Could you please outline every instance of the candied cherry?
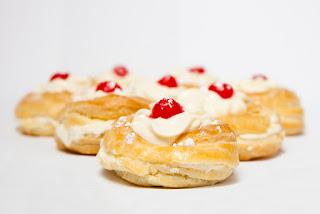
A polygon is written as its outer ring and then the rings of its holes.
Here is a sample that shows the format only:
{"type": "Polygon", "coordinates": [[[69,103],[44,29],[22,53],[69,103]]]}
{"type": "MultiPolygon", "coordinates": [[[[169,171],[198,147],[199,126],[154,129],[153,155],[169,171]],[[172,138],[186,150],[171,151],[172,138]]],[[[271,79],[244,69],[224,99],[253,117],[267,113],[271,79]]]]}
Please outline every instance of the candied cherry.
{"type": "Polygon", "coordinates": [[[158,81],[159,84],[170,88],[174,87],[178,87],[178,84],[175,77],[170,75],[167,75],[163,77],[159,80],[158,81]]]}
{"type": "Polygon", "coordinates": [[[117,89],[122,90],[122,87],[118,84],[116,82],[110,81],[105,81],[100,83],[99,83],[96,88],[96,91],[102,91],[108,93],[114,92],[117,89]]]}
{"type": "Polygon", "coordinates": [[[181,113],[184,112],[183,107],[177,102],[174,99],[170,98],[163,98],[154,105],[151,113],[149,117],[155,119],[160,117],[166,119],[167,119],[173,116],[181,113]]]}
{"type": "Polygon", "coordinates": [[[128,75],[128,71],[126,67],[122,66],[115,66],[113,70],[114,74],[118,75],[116,76],[124,77],[128,75]]]}
{"type": "Polygon", "coordinates": [[[57,80],[55,79],[60,79],[64,80],[68,79],[69,75],[68,73],[56,73],[52,75],[50,79],[50,81],[57,80]]]}
{"type": "Polygon", "coordinates": [[[262,80],[267,80],[268,79],[266,75],[262,74],[256,74],[252,76],[253,81],[254,80],[259,80],[257,79],[262,80]]]}
{"type": "Polygon", "coordinates": [[[206,71],[204,67],[193,67],[189,69],[190,72],[200,74],[204,74],[206,71]]]}
{"type": "Polygon", "coordinates": [[[234,93],[234,91],[231,85],[230,85],[226,83],[221,83],[223,84],[211,84],[208,89],[211,91],[213,91],[217,93],[221,98],[227,99],[232,97],[234,93]]]}

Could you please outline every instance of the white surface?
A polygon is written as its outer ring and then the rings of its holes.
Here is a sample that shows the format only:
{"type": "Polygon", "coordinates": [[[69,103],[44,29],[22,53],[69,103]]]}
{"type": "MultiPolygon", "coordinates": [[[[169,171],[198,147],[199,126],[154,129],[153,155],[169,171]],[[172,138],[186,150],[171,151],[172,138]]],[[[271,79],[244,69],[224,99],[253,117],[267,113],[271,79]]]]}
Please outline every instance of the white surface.
{"type": "Polygon", "coordinates": [[[320,1],[274,1],[151,1],[147,0],[137,1],[50,1],[33,0],[27,1],[0,1],[0,98],[1,102],[0,111],[0,213],[139,213],[196,213],[200,212],[220,213],[224,212],[245,213],[319,213],[320,171],[319,115],[320,103],[319,99],[320,41],[320,1]],[[16,133],[13,112],[17,101],[36,84],[47,79],[55,69],[70,69],[77,74],[87,74],[100,71],[115,63],[125,63],[138,72],[147,72],[157,75],[173,66],[203,64],[210,68],[219,75],[228,77],[249,75],[254,72],[263,72],[298,92],[306,109],[307,132],[304,136],[285,139],[283,153],[275,158],[267,160],[241,163],[235,171],[235,175],[226,182],[213,187],[176,190],[141,188],[128,185],[110,174],[103,171],[94,157],[71,155],[58,151],[51,139],[25,137],[16,133]]]}

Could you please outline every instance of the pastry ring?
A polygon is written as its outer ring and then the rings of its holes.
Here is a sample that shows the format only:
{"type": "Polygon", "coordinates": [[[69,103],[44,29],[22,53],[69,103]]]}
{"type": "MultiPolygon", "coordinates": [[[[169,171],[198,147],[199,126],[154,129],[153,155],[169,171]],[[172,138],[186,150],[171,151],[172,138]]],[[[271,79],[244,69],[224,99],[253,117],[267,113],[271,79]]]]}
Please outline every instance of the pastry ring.
{"type": "Polygon", "coordinates": [[[53,136],[55,129],[57,125],[57,118],[60,112],[68,103],[72,102],[73,98],[73,94],[86,88],[91,86],[92,82],[90,78],[80,78],[71,76],[67,73],[57,73],[52,76],[50,80],[44,84],[40,85],[35,91],[28,94],[19,102],[16,108],[16,116],[19,122],[19,130],[24,134],[38,136],[53,136]]]}
{"type": "Polygon", "coordinates": [[[150,102],[142,98],[130,97],[114,94],[109,95],[91,100],[81,101],[70,103],[61,113],[59,117],[59,124],[56,129],[55,136],[55,140],[59,148],[82,154],[96,154],[99,149],[99,144],[105,130],[111,126],[112,122],[122,116],[126,116],[134,113],[141,108],[147,108],[150,102]]]}
{"type": "MultiPolygon", "coordinates": [[[[224,180],[230,176],[238,163],[238,155],[235,135],[231,130],[228,125],[215,122],[202,125],[195,129],[187,130],[184,127],[191,127],[186,122],[188,117],[187,113],[182,113],[170,118],[170,122],[163,118],[153,119],[148,116],[151,111],[144,109],[131,116],[122,118],[114,122],[111,128],[107,130],[101,142],[99,153],[97,155],[103,167],[108,170],[115,171],[118,176],[131,183],[141,186],[158,186],[176,188],[193,187],[211,185],[224,180]],[[154,140],[150,141],[145,139],[150,137],[151,129],[155,129],[157,133],[172,135],[178,129],[179,133],[175,139],[170,138],[170,143],[166,143],[162,144],[162,137],[158,137],[154,140]],[[154,126],[150,124],[167,124],[167,126],[154,126]],[[142,121],[149,121],[147,125],[142,121]],[[144,125],[146,129],[141,129],[144,125]]],[[[201,123],[195,120],[194,125],[201,123]]]]}
{"type": "Polygon", "coordinates": [[[66,92],[61,92],[59,93],[44,93],[40,94],[36,93],[31,93],[25,96],[19,103],[16,108],[16,116],[19,122],[19,129],[23,134],[37,136],[53,136],[55,128],[57,124],[57,118],[60,112],[64,107],[68,103],[72,101],[72,97],[70,93],[66,92]]]}
{"type": "Polygon", "coordinates": [[[248,103],[246,111],[242,113],[226,115],[219,118],[222,120],[222,121],[230,125],[231,129],[237,134],[237,141],[238,145],[239,159],[242,161],[250,160],[260,158],[265,158],[273,156],[277,154],[281,148],[281,145],[285,135],[284,131],[281,126],[279,122],[278,116],[273,112],[262,106],[252,103],[248,103]]]}
{"type": "Polygon", "coordinates": [[[264,158],[276,155],[281,147],[281,144],[284,138],[284,133],[278,119],[278,116],[267,108],[255,103],[246,100],[246,96],[242,93],[233,89],[229,84],[224,83],[220,85],[212,84],[209,88],[209,90],[201,89],[192,89],[186,90],[179,95],[177,99],[179,102],[186,106],[186,110],[203,115],[211,115],[216,118],[229,125],[236,134],[238,143],[240,160],[248,160],[260,158],[264,158]]]}
{"type": "Polygon", "coordinates": [[[304,129],[304,122],[303,118],[304,112],[299,99],[295,93],[287,89],[281,88],[277,88],[271,90],[266,93],[254,94],[250,94],[249,97],[255,102],[259,103],[264,106],[274,111],[278,114],[281,124],[285,131],[286,135],[297,135],[302,133],[304,129]]]}
{"type": "Polygon", "coordinates": [[[255,102],[264,106],[270,109],[278,114],[280,122],[286,133],[286,135],[294,135],[301,134],[304,129],[304,111],[301,105],[299,97],[293,92],[285,88],[279,86],[274,82],[263,75],[259,74],[254,76],[250,79],[243,80],[238,83],[237,86],[240,90],[247,94],[248,98],[255,102]]]}

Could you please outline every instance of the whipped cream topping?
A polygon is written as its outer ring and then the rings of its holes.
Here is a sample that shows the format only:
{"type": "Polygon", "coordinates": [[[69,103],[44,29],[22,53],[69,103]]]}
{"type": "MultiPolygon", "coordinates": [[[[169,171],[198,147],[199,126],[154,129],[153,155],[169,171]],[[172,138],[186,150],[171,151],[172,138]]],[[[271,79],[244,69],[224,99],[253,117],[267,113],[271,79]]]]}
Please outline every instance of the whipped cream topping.
{"type": "Polygon", "coordinates": [[[189,89],[184,91],[177,96],[177,101],[184,106],[184,110],[193,114],[208,115],[215,117],[218,117],[224,115],[232,114],[236,114],[240,112],[244,112],[246,110],[247,106],[244,100],[245,96],[244,94],[238,91],[234,91],[232,98],[224,99],[214,92],[203,88],[204,89],[189,89]]]}
{"type": "MultiPolygon", "coordinates": [[[[159,118],[154,119],[149,117],[152,111],[145,109],[141,109],[134,115],[133,120],[131,124],[132,129],[139,135],[144,139],[151,143],[162,145],[165,145],[174,143],[178,137],[187,132],[201,127],[206,125],[213,124],[217,124],[217,120],[215,118],[197,114],[193,114],[188,112],[184,112],[171,117],[167,119],[159,118]]],[[[178,145],[179,146],[191,146],[195,144],[189,140],[187,141],[178,145]]]]}
{"type": "Polygon", "coordinates": [[[144,81],[146,82],[141,82],[138,84],[131,84],[128,88],[129,94],[133,96],[136,96],[145,98],[149,100],[154,101],[159,100],[165,97],[170,98],[175,98],[182,90],[183,89],[177,87],[173,88],[166,87],[161,85],[155,81],[148,81],[150,82],[144,81]]]}
{"type": "Polygon", "coordinates": [[[105,121],[95,119],[97,120],[93,120],[89,123],[84,125],[79,125],[67,127],[65,125],[61,124],[56,128],[56,134],[63,143],[67,146],[69,146],[82,138],[87,135],[91,135],[95,137],[97,137],[104,133],[107,129],[110,129],[113,122],[113,120],[105,121]]]}
{"type": "Polygon", "coordinates": [[[120,85],[125,87],[129,85],[130,84],[137,83],[143,80],[142,79],[140,76],[134,75],[131,73],[126,74],[128,75],[122,76],[116,75],[112,70],[101,73],[94,78],[97,82],[109,81],[113,81],[119,83],[120,85]]]}
{"type": "Polygon", "coordinates": [[[274,81],[267,79],[266,80],[259,78],[255,79],[247,79],[239,81],[236,85],[236,87],[240,90],[245,93],[251,94],[252,93],[262,93],[274,88],[278,86],[277,85],[274,81]]]}
{"type": "Polygon", "coordinates": [[[71,76],[69,78],[65,80],[61,79],[56,79],[52,81],[49,81],[46,83],[38,86],[35,91],[37,93],[43,93],[47,92],[52,93],[57,93],[66,91],[67,92],[73,93],[81,91],[91,86],[92,82],[91,79],[87,78],[83,78],[71,76]]]}
{"type": "Polygon", "coordinates": [[[209,85],[217,81],[217,77],[214,76],[207,73],[203,73],[201,74],[193,72],[191,72],[188,70],[179,70],[171,73],[177,80],[179,85],[180,84],[186,86],[202,87],[203,86],[207,87],[209,85]]]}
{"type": "Polygon", "coordinates": [[[283,130],[278,117],[276,114],[273,114],[270,118],[270,125],[268,129],[265,133],[259,134],[243,134],[239,136],[240,138],[245,139],[260,139],[268,137],[272,135],[281,133],[282,131],[283,130]]]}
{"type": "Polygon", "coordinates": [[[91,87],[73,94],[73,101],[80,101],[96,99],[97,98],[107,96],[111,94],[124,95],[126,95],[126,92],[117,88],[114,92],[110,93],[105,92],[100,90],[97,91],[95,87],[91,87]]]}

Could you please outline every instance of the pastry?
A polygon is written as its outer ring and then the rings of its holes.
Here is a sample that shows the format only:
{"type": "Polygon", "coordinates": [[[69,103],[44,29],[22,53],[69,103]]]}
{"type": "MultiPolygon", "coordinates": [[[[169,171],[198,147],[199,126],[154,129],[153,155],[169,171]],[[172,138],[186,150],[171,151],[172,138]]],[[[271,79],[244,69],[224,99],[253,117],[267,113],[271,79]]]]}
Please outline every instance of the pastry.
{"type": "Polygon", "coordinates": [[[258,103],[276,112],[279,116],[281,125],[282,125],[287,135],[293,135],[302,134],[304,127],[304,123],[303,118],[304,112],[302,107],[298,96],[293,92],[287,89],[277,85],[274,81],[270,80],[265,76],[260,74],[261,75],[255,75],[250,79],[240,81],[237,85],[242,92],[246,93],[249,98],[254,102],[258,103]]]}
{"type": "Polygon", "coordinates": [[[65,149],[76,153],[85,154],[96,154],[99,148],[99,144],[103,134],[111,125],[113,121],[123,116],[126,116],[134,113],[141,108],[147,108],[150,102],[141,98],[133,97],[126,95],[120,85],[112,81],[105,81],[98,84],[95,88],[91,88],[77,96],[75,96],[75,102],[68,104],[59,116],[59,124],[56,129],[55,136],[56,143],[60,149],[65,149]]]}
{"type": "Polygon", "coordinates": [[[237,138],[240,160],[248,160],[273,156],[278,152],[281,147],[281,143],[284,137],[284,133],[280,124],[279,123],[277,115],[271,111],[259,105],[246,100],[246,96],[239,91],[234,89],[231,85],[224,83],[217,83],[209,86],[208,89],[191,89],[183,91],[177,98],[178,102],[185,106],[185,111],[191,112],[196,114],[213,116],[225,123],[227,123],[236,134],[237,138]]]}
{"type": "Polygon", "coordinates": [[[163,98],[153,106],[152,110],[142,109],[133,115],[126,117],[122,117],[113,123],[111,129],[107,130],[102,140],[98,156],[103,167],[108,170],[114,171],[118,176],[131,183],[141,186],[158,186],[174,188],[195,187],[200,186],[211,185],[224,180],[230,176],[238,163],[238,156],[235,135],[227,125],[221,123],[212,117],[202,116],[185,112],[181,105],[171,98],[163,98]]]}
{"type": "Polygon", "coordinates": [[[32,92],[26,95],[18,104],[16,108],[16,116],[18,120],[19,124],[19,130],[24,134],[38,136],[51,136],[54,134],[54,130],[57,124],[56,120],[60,112],[64,107],[68,103],[72,101],[72,94],[78,91],[90,86],[92,80],[75,77],[66,73],[55,73],[48,82],[38,87],[32,92]]]}

